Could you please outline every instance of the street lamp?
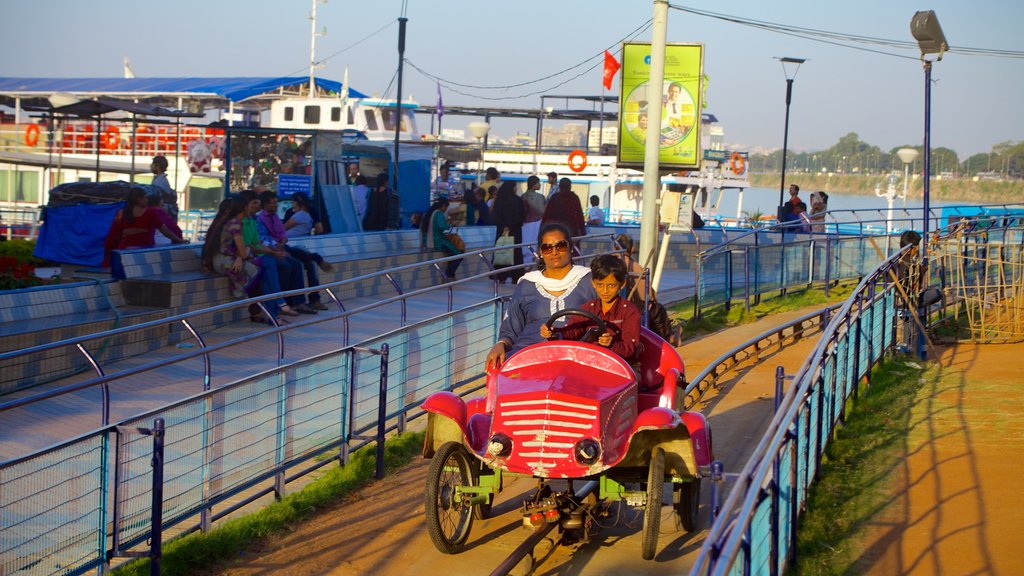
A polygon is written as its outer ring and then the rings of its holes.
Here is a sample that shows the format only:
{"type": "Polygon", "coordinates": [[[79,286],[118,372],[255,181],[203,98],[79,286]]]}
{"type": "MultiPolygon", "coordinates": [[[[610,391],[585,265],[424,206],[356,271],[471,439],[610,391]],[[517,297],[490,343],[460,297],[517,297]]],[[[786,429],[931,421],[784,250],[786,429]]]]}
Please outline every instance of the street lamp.
{"type": "Polygon", "coordinates": [[[912,148],[902,148],[897,151],[897,155],[904,165],[904,188],[903,193],[904,209],[906,205],[906,199],[908,191],[909,173],[909,167],[917,158],[919,154],[918,151],[912,148]]]}
{"type": "MultiPolygon", "coordinates": [[[[928,54],[937,54],[935,61],[941,60],[943,54],[948,48],[948,44],[940,26],[934,11],[919,11],[914,14],[910,24],[911,34],[918,42],[925,74],[924,131],[923,154],[923,220],[921,256],[921,275],[926,278],[928,273],[928,255],[927,251],[929,227],[930,207],[930,108],[932,61],[927,59],[928,54]]],[[[918,339],[918,356],[925,360],[926,354],[924,345],[926,336],[922,331],[918,339]]],[[[925,308],[917,310],[923,324],[925,320],[925,308]]]]}
{"type": "Polygon", "coordinates": [[[781,172],[779,204],[780,215],[783,204],[785,185],[786,158],[788,143],[788,134],[790,110],[793,82],[800,66],[806,59],[788,57],[776,58],[780,60],[787,83],[786,94],[786,107],[782,161],[781,172]],[[790,74],[786,64],[792,65],[792,74],[790,74]]]}
{"type": "Polygon", "coordinates": [[[944,53],[949,47],[934,11],[918,11],[913,16],[910,25],[911,33],[918,42],[925,73],[925,83],[923,163],[923,227],[922,266],[927,267],[927,249],[930,209],[930,108],[932,60],[927,59],[928,54],[936,54],[935,61],[941,60],[944,53]]]}
{"type": "Polygon", "coordinates": [[[476,185],[479,187],[480,183],[480,178],[481,168],[483,161],[483,140],[489,132],[490,126],[487,122],[470,122],[467,126],[470,132],[477,140],[481,150],[479,159],[477,165],[476,185]]]}

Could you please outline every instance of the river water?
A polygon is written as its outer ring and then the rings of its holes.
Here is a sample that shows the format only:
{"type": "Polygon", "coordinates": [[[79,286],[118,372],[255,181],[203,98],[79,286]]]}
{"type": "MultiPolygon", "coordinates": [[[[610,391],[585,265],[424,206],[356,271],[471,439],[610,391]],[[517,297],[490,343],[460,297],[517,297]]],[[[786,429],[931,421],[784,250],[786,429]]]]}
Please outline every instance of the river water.
{"type": "MultiPolygon", "coordinates": [[[[847,210],[886,209],[888,204],[886,199],[870,195],[835,192],[829,192],[828,210],[847,210]]],[[[779,189],[749,188],[744,191],[742,201],[742,211],[750,213],[759,211],[763,214],[774,215],[778,206],[779,189]]],[[[716,210],[711,211],[724,217],[733,218],[737,217],[738,193],[734,188],[726,191],[716,210]]],[[[919,197],[908,197],[905,202],[897,197],[893,205],[897,211],[905,206],[909,208],[922,208],[923,200],[919,197]]],[[[810,195],[813,190],[801,190],[800,197],[810,208],[810,195]]],[[[934,208],[961,203],[944,202],[932,200],[930,205],[934,208]]],[[[709,199],[709,203],[718,200],[717,192],[714,199],[709,199]]],[[[784,196],[788,199],[788,191],[784,196]]],[[[706,212],[698,208],[698,212],[706,212]]]]}

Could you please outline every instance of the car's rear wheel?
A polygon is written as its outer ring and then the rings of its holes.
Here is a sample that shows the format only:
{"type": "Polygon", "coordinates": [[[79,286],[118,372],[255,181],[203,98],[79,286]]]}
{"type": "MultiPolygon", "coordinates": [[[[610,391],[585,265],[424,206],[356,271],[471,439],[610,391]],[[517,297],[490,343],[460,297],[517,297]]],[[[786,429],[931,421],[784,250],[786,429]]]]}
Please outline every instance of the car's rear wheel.
{"type": "Polygon", "coordinates": [[[643,527],[642,544],[642,555],[645,560],[652,560],[656,554],[660,523],[661,508],[664,495],[664,485],[665,477],[664,473],[665,457],[663,448],[655,448],[652,453],[649,470],[643,527]]]}
{"type": "Polygon", "coordinates": [[[465,505],[456,488],[462,486],[473,486],[475,481],[473,465],[465,448],[461,444],[454,442],[447,442],[440,447],[433,456],[426,480],[425,501],[426,522],[429,535],[436,548],[443,553],[452,554],[461,552],[468,538],[474,517],[473,507],[465,505]]]}

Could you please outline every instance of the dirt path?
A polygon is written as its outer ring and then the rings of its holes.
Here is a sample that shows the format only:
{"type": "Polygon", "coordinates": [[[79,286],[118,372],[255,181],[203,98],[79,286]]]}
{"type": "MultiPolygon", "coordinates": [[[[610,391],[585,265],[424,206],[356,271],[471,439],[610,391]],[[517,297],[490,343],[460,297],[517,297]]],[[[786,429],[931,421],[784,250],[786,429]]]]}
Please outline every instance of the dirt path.
{"type": "MultiPolygon", "coordinates": [[[[913,417],[914,428],[906,444],[905,467],[897,479],[906,481],[881,516],[872,520],[856,566],[859,572],[875,574],[1023,574],[1024,508],[1017,496],[1024,488],[1024,459],[1017,454],[1024,448],[1024,397],[1018,386],[1024,379],[1024,346],[962,346],[944,351],[954,362],[921,389],[913,417]]],[[[423,483],[428,461],[420,460],[282,536],[270,539],[251,549],[222,573],[231,576],[282,574],[354,575],[423,573],[432,574],[487,574],[526,537],[514,512],[522,495],[533,487],[524,479],[506,487],[495,506],[496,517],[474,525],[468,550],[457,556],[440,555],[429,542],[423,523],[423,483]]],[[[732,471],[740,470],[771,417],[775,366],[782,365],[790,375],[796,371],[818,337],[814,334],[781,352],[770,352],[758,366],[744,369],[697,406],[708,415],[715,437],[716,456],[732,471]]],[[[626,515],[617,527],[603,531],[591,544],[574,549],[557,547],[537,565],[535,574],[680,574],[688,571],[706,532],[676,532],[665,507],[658,555],[652,563],[640,560],[640,517],[626,515]]],[[[805,311],[778,316],[687,343],[681,350],[691,376],[730,347],[805,311]]]]}
{"type": "MultiPolygon", "coordinates": [[[[316,516],[286,535],[270,539],[251,549],[221,573],[230,576],[282,574],[361,575],[422,573],[431,574],[487,574],[528,536],[514,510],[534,484],[528,479],[516,480],[499,495],[493,518],[474,523],[467,551],[454,557],[438,553],[430,542],[423,523],[423,484],[429,461],[418,460],[395,475],[361,491],[346,502],[316,516]]],[[[589,544],[575,549],[558,546],[539,562],[534,574],[679,574],[688,571],[706,532],[702,530],[690,535],[675,528],[670,507],[664,507],[658,556],[650,563],[640,559],[642,515],[625,508],[616,526],[605,529],[589,544]]],[[[806,357],[816,338],[812,336],[777,354],[769,352],[768,362],[743,371],[707,396],[697,408],[706,412],[715,435],[716,457],[724,461],[727,470],[739,471],[772,415],[775,365],[782,363],[791,374],[806,357]]],[[[687,343],[681,350],[691,376],[730,347],[755,336],[785,320],[805,314],[806,310],[777,316],[687,343]]],[[[701,511],[705,524],[708,516],[706,504],[701,511]]],[[[707,502],[709,486],[704,486],[703,501],[707,502]]]]}
{"type": "Polygon", "coordinates": [[[1024,379],[1024,345],[961,345],[943,350],[943,358],[952,365],[936,373],[929,373],[912,410],[912,429],[905,446],[905,464],[899,475],[903,490],[896,490],[890,504],[870,525],[858,566],[869,574],[1024,574],[1024,504],[1020,496],[1024,491],[1024,396],[1020,387],[1024,379]]]}

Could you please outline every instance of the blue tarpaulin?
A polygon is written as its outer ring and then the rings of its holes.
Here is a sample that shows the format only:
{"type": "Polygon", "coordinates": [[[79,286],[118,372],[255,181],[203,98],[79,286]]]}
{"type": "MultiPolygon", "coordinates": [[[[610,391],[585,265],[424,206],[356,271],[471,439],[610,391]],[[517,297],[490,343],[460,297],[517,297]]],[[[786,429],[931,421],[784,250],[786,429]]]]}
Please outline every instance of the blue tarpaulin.
{"type": "Polygon", "coordinates": [[[90,266],[101,266],[104,258],[104,243],[117,211],[123,207],[123,202],[107,204],[82,204],[51,207],[47,207],[45,222],[41,230],[34,252],[35,256],[49,261],[90,266]]]}
{"type": "MultiPolygon", "coordinates": [[[[307,83],[309,78],[305,76],[272,78],[258,77],[220,77],[206,78],[198,77],[176,78],[34,78],[0,77],[0,94],[27,97],[45,97],[58,92],[118,96],[131,96],[146,97],[158,94],[215,95],[237,102],[284,87],[290,87],[307,83]]],[[[316,77],[317,86],[335,92],[341,92],[341,82],[316,77]]],[[[349,96],[355,98],[366,98],[365,94],[349,88],[349,96]]]]}

